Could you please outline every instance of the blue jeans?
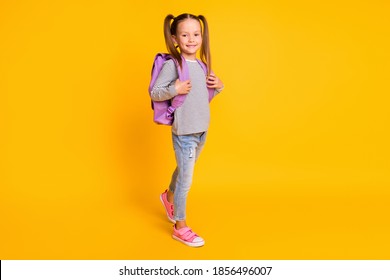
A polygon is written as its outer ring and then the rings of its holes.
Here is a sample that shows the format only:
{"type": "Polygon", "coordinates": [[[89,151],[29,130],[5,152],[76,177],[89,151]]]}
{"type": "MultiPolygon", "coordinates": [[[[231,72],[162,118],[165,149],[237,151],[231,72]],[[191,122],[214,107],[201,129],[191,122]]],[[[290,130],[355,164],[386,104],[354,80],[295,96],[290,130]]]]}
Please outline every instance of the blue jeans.
{"type": "Polygon", "coordinates": [[[181,221],[186,219],[186,208],[187,196],[191,186],[195,164],[205,143],[207,132],[201,132],[203,133],[198,133],[186,135],[176,135],[172,133],[173,146],[174,148],[177,166],[172,176],[171,182],[169,187],[170,191],[174,193],[174,220],[181,221]]]}

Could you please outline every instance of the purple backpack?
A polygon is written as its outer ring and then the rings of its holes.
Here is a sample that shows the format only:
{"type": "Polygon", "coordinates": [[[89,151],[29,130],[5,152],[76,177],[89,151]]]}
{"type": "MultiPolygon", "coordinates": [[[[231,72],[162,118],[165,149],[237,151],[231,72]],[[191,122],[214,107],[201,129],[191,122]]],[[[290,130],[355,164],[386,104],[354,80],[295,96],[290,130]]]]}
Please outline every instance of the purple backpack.
{"type": "MultiPolygon", "coordinates": [[[[157,124],[170,125],[173,123],[174,111],[181,106],[184,102],[187,95],[185,94],[181,94],[176,96],[170,100],[160,101],[152,101],[152,108],[154,111],[154,120],[157,124]]],[[[152,69],[151,77],[151,81],[149,87],[149,95],[151,92],[165,61],[172,59],[175,63],[178,72],[179,80],[184,81],[189,79],[189,74],[188,67],[186,61],[184,57],[182,59],[182,67],[180,67],[178,61],[169,54],[165,53],[158,53],[155,57],[152,69]]],[[[209,97],[209,103],[214,96],[214,89],[208,87],[209,97]]],[[[201,61],[197,59],[198,63],[200,64],[206,75],[207,75],[207,66],[201,61]]]]}

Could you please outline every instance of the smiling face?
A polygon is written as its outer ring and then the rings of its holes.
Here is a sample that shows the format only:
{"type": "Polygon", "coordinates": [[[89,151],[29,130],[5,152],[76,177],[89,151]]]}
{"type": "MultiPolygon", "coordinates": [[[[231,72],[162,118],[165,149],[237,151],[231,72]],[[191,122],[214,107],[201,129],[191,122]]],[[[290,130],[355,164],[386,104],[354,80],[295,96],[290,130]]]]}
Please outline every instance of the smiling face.
{"type": "Polygon", "coordinates": [[[174,41],[179,47],[182,55],[187,59],[191,60],[195,60],[197,51],[199,50],[202,44],[202,37],[201,28],[200,24],[198,20],[189,18],[182,21],[177,25],[176,35],[171,35],[174,41]]]}

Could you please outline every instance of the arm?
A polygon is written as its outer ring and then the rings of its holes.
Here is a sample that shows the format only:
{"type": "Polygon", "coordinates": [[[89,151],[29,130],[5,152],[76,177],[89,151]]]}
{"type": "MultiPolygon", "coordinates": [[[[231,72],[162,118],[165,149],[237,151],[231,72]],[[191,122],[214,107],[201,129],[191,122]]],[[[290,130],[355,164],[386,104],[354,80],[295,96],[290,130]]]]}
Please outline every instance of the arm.
{"type": "Polygon", "coordinates": [[[178,77],[177,71],[174,63],[172,60],[168,60],[163,66],[155,83],[151,92],[151,99],[154,101],[162,101],[171,99],[177,95],[175,87],[175,81],[178,77]]]}
{"type": "Polygon", "coordinates": [[[215,95],[216,95],[221,92],[224,88],[224,85],[222,81],[213,73],[211,73],[210,76],[207,77],[207,87],[210,88],[214,88],[215,90],[215,95]]]}
{"type": "Polygon", "coordinates": [[[161,70],[153,88],[151,92],[151,99],[154,101],[162,101],[171,99],[176,96],[180,94],[188,94],[192,88],[190,80],[183,81],[179,81],[177,72],[176,67],[172,60],[168,60],[163,66],[161,70]]]}

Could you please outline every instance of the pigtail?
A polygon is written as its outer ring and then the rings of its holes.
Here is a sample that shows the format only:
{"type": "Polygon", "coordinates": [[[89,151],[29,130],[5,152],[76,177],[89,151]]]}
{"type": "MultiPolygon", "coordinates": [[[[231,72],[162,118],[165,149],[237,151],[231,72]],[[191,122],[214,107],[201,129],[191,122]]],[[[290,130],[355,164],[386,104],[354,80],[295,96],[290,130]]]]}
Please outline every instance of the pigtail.
{"type": "Polygon", "coordinates": [[[179,52],[175,46],[172,37],[172,35],[177,35],[171,33],[176,33],[176,25],[175,18],[172,14],[168,14],[170,15],[167,15],[164,21],[164,36],[167,49],[170,55],[171,54],[179,63],[180,67],[182,67],[182,60],[181,56],[179,52]],[[173,19],[174,21],[171,27],[171,22],[173,19]]]}
{"type": "Polygon", "coordinates": [[[203,62],[207,65],[208,73],[208,75],[210,75],[211,69],[211,55],[210,48],[209,35],[209,31],[208,24],[206,19],[203,15],[199,15],[198,18],[203,24],[203,40],[202,45],[200,51],[200,57],[203,62]]]}

